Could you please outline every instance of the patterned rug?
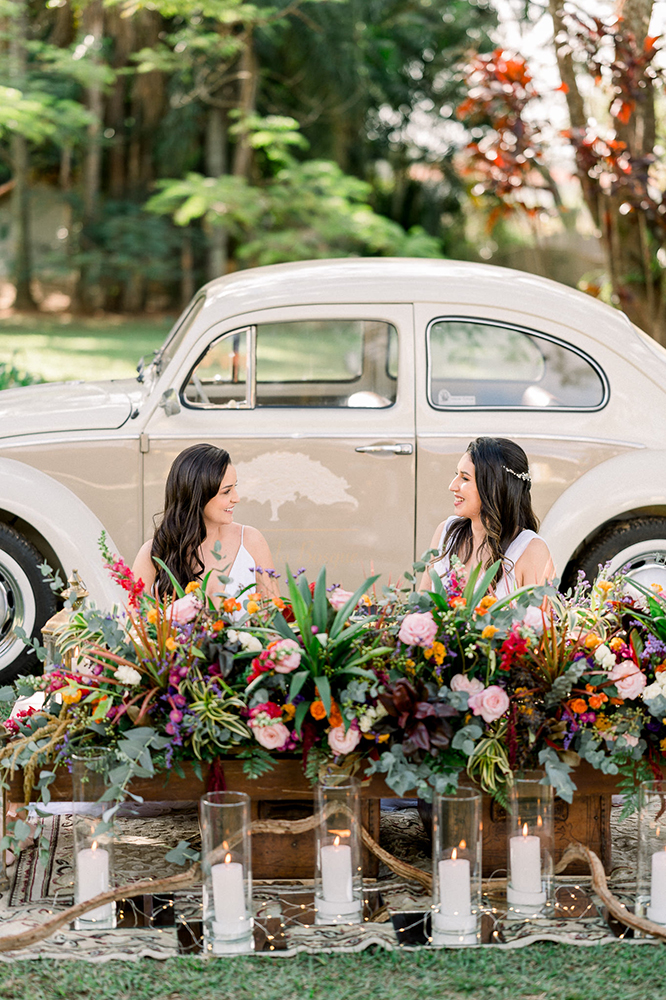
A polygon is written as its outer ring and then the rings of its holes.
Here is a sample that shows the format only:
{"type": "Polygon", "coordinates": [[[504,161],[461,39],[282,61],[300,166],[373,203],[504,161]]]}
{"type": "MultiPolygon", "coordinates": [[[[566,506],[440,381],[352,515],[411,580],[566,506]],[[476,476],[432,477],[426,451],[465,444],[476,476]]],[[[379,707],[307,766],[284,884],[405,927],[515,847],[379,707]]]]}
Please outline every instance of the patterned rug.
{"type": "MultiPolygon", "coordinates": [[[[255,953],[284,957],[301,952],[358,952],[374,945],[388,950],[430,947],[429,897],[414,884],[402,881],[382,865],[377,879],[366,882],[363,923],[339,927],[315,926],[312,883],[255,883],[255,953]]],[[[118,904],[118,927],[112,931],[61,931],[30,949],[1,954],[3,961],[43,957],[105,961],[113,959],[165,958],[188,952],[201,954],[201,892],[195,889],[173,895],[144,896],[118,904]]],[[[480,947],[513,948],[544,940],[581,945],[616,942],[618,938],[652,945],[659,943],[649,939],[639,940],[604,915],[603,908],[591,893],[588,878],[558,878],[556,904],[548,918],[515,920],[507,918],[502,880],[489,883],[481,924],[480,947]]],[[[48,861],[44,864],[35,845],[25,848],[10,871],[10,888],[0,896],[0,934],[6,935],[33,927],[73,901],[72,817],[58,814],[41,821],[50,846],[48,861]]],[[[119,881],[134,882],[159,872],[162,876],[182,870],[163,861],[165,853],[183,839],[197,846],[199,836],[196,812],[189,810],[160,815],[117,820],[115,867],[119,881]]],[[[388,851],[424,869],[430,869],[430,844],[414,808],[382,813],[381,843],[388,851]]],[[[635,819],[620,823],[618,810],[613,810],[613,837],[615,857],[619,864],[610,879],[612,891],[631,906],[635,860],[635,819]]]]}

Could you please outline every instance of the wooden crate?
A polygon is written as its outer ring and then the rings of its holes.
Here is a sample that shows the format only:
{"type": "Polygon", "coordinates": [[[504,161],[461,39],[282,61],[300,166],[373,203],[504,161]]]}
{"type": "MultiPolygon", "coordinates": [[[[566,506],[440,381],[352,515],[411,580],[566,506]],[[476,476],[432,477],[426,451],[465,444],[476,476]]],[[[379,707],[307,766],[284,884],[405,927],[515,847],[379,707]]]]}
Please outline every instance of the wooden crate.
{"type": "MultiPolygon", "coordinates": [[[[570,841],[581,841],[597,853],[608,871],[611,865],[610,811],[612,794],[616,791],[616,778],[604,775],[583,762],[573,775],[578,788],[572,806],[556,798],[555,808],[556,862],[570,841]]],[[[313,791],[302,772],[300,760],[286,757],[279,760],[276,768],[257,779],[249,779],[243,774],[242,761],[230,757],[223,760],[225,785],[230,790],[247,792],[252,798],[252,819],[299,819],[312,813],[313,791]]],[[[253,836],[253,875],[257,879],[311,877],[314,869],[314,833],[301,834],[258,834],[253,836]]],[[[185,764],[183,778],[173,772],[150,779],[138,779],[131,786],[133,792],[147,800],[180,802],[197,800],[207,789],[207,772],[204,767],[204,781],[196,777],[192,765],[185,764]]],[[[485,877],[507,868],[506,813],[490,797],[483,795],[483,867],[485,877]]],[[[396,798],[381,776],[373,775],[362,784],[362,817],[364,824],[375,840],[379,840],[380,798],[396,798]]],[[[50,787],[53,801],[69,801],[72,794],[70,774],[63,770],[50,787]]],[[[10,802],[23,801],[22,773],[16,772],[7,795],[10,802]]],[[[366,877],[375,877],[378,869],[377,858],[364,849],[363,866],[366,877]]],[[[585,873],[588,869],[581,863],[580,867],[567,869],[572,873],[585,873]]]]}

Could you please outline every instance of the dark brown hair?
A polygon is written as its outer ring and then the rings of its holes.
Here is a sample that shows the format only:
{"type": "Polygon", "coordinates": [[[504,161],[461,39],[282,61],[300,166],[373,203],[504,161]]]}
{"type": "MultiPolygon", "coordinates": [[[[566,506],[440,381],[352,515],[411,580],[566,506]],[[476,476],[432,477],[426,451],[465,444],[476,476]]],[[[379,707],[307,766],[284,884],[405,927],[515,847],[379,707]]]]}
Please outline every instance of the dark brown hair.
{"type": "MultiPolygon", "coordinates": [[[[504,556],[507,548],[522,529],[538,530],[539,522],[532,508],[528,460],[522,448],[510,439],[481,437],[471,442],[467,450],[475,469],[475,479],[481,505],[480,519],[486,533],[485,549],[488,553],[484,570],[500,559],[504,568],[504,556]]],[[[447,531],[442,548],[445,554],[455,554],[466,564],[474,551],[471,521],[465,518],[454,521],[447,531]]],[[[505,571],[501,567],[493,582],[497,583],[505,571]]]]}
{"type": "MultiPolygon", "coordinates": [[[[207,534],[203,514],[204,507],[217,493],[231,460],[228,452],[209,444],[199,444],[187,448],[178,455],[171,466],[166,483],[163,515],[154,535],[151,551],[151,558],[158,557],[167,565],[180,585],[184,587],[190,582],[200,577],[205,567],[198,552],[207,534]]],[[[162,567],[157,566],[155,589],[163,596],[171,593],[173,588],[168,576],[162,567]]]]}

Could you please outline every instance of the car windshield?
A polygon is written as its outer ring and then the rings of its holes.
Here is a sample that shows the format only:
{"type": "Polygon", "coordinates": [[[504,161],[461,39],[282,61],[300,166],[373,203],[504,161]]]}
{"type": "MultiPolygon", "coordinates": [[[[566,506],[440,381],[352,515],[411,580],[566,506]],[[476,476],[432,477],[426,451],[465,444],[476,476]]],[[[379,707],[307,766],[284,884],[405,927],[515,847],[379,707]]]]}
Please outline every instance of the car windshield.
{"type": "MultiPolygon", "coordinates": [[[[156,366],[157,373],[160,374],[164,368],[172,359],[189,330],[204,304],[206,299],[206,295],[201,295],[192,302],[180,316],[168,334],[161,348],[155,352],[153,357],[148,364],[156,366]]],[[[139,382],[143,380],[144,360],[143,357],[137,366],[139,382]]]]}

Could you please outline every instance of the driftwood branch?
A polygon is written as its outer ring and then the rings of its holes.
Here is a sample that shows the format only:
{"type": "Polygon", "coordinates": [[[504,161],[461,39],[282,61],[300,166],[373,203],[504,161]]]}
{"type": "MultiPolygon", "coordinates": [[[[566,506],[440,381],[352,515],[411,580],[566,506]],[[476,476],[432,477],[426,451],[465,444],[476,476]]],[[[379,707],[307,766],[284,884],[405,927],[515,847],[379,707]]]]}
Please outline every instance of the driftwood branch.
{"type": "MultiPolygon", "coordinates": [[[[121,886],[98,895],[64,910],[49,920],[35,927],[17,934],[0,936],[0,953],[26,948],[50,936],[56,931],[88,912],[102,905],[148,893],[152,894],[189,888],[202,880],[201,863],[196,862],[184,872],[158,879],[146,879],[121,886]]],[[[394,872],[406,878],[414,879],[430,891],[432,883],[430,875],[396,858],[380,846],[362,826],[363,841],[370,850],[394,872]]],[[[314,829],[320,818],[315,815],[297,821],[277,820],[252,822],[252,833],[299,834],[314,829]]],[[[211,853],[211,865],[222,859],[228,848],[219,848],[211,853]]]]}
{"type": "Polygon", "coordinates": [[[627,909],[609,890],[605,873],[602,863],[597,855],[587,847],[577,842],[569,843],[558,866],[558,871],[563,871],[569,863],[575,860],[583,860],[589,865],[593,889],[610,913],[626,926],[666,941],[666,927],[645,918],[638,917],[627,909]]]}

